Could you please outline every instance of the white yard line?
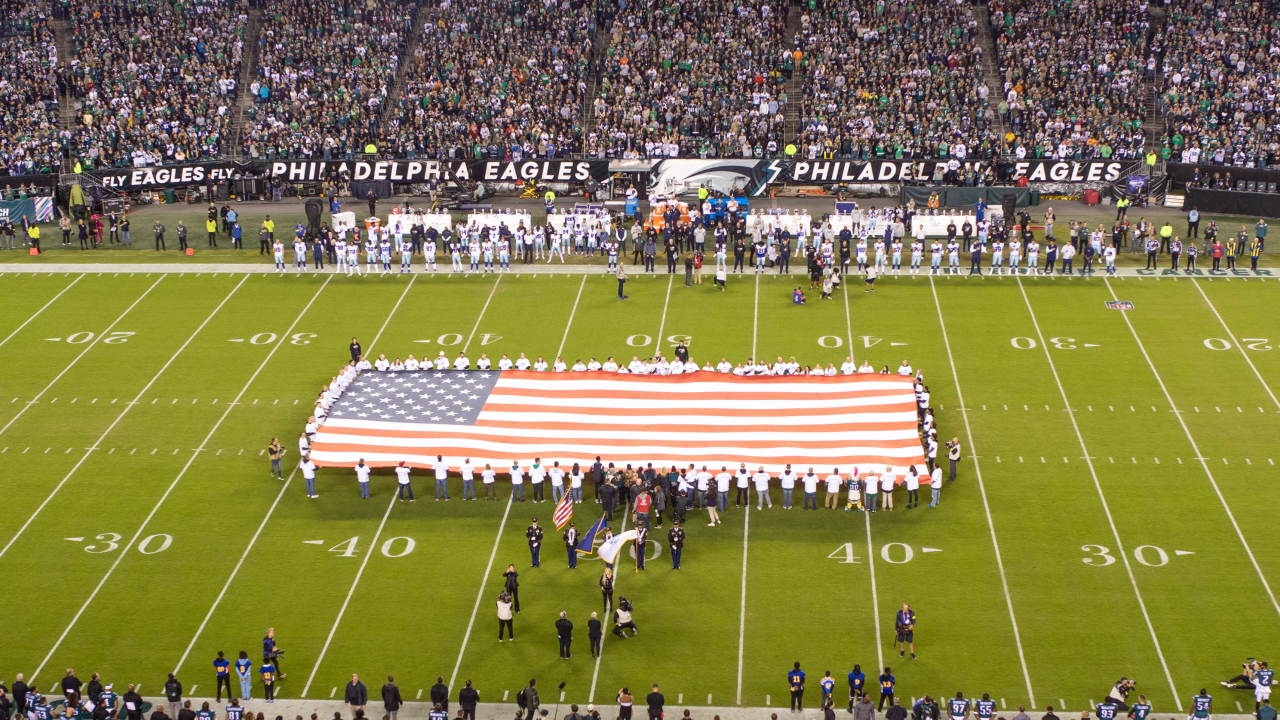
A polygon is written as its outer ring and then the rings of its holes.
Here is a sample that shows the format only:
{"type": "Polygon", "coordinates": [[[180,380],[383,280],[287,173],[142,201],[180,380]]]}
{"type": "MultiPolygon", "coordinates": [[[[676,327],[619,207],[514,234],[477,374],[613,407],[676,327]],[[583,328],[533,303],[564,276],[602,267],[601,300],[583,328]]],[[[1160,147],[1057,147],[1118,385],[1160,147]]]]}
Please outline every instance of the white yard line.
{"type": "Polygon", "coordinates": [[[574,302],[562,339],[557,352],[557,357],[561,356],[568,337],[569,333],[584,286],[585,286],[586,276],[584,275],[574,302]]]}
{"type": "Polygon", "coordinates": [[[753,318],[752,352],[750,357],[755,360],[757,349],[758,321],[759,297],[759,286],[760,274],[755,275],[755,292],[753,318]]]}
{"type": "Polygon", "coordinates": [[[369,546],[337,616],[322,648],[300,697],[305,698],[319,668],[322,663],[338,627],[371,557],[375,553],[380,535],[391,512],[397,502],[398,488],[397,492],[392,494],[390,501],[370,545],[369,546]]]}
{"type": "Polygon", "coordinates": [[[99,447],[108,435],[121,421],[179,356],[240,288],[248,278],[247,273],[242,279],[206,318],[150,380],[124,408],[114,421],[106,428],[98,438],[36,509],[0,552],[1,559],[12,546],[89,457],[91,453],[99,447]]]}
{"type": "Polygon", "coordinates": [[[872,601],[872,616],[875,629],[877,656],[878,660],[877,672],[884,667],[882,639],[878,611],[878,595],[875,572],[874,549],[872,539],[869,512],[863,512],[865,519],[870,581],[872,601]]]}
{"type": "Polygon", "coordinates": [[[76,278],[17,328],[0,342],[0,346],[2,346],[34,320],[46,309],[50,306],[84,277],[84,274],[80,274],[76,278]]]}
{"type": "MultiPolygon", "coordinates": [[[[600,653],[596,658],[589,695],[588,703],[593,703],[596,689],[601,660],[603,656],[603,649],[607,636],[612,633],[605,630],[609,623],[609,618],[601,618],[602,626],[600,653]]],[[[619,533],[620,534],[626,531],[626,525],[631,513],[629,499],[624,505],[623,518],[619,533]]],[[[614,565],[614,584],[615,592],[622,576],[617,572],[617,563],[614,565]]],[[[648,547],[637,550],[641,552],[646,552],[648,547]]]]}
{"type": "MultiPolygon", "coordinates": [[[[848,298],[848,289],[847,284],[843,279],[841,284],[844,295],[844,301],[846,313],[846,326],[849,357],[850,362],[854,362],[854,347],[852,342],[851,321],[851,315],[848,298]]],[[[882,661],[880,667],[884,667],[882,661]]]]}
{"type": "MultiPolygon", "coordinates": [[[[299,466],[295,464],[293,469],[243,552],[235,567],[192,638],[173,672],[177,675],[225,595],[232,585],[239,571],[256,543],[267,523],[273,515],[276,508],[288,489],[299,466]]],[[[372,351],[416,279],[416,273],[411,278],[369,346],[368,351],[372,351]]]]}
{"type": "MultiPolygon", "coordinates": [[[[1213,490],[1221,504],[1272,603],[1274,609],[1280,614],[1280,605],[1236,519],[1203,455],[1192,435],[1183,417],[1183,413],[1179,410],[1126,313],[1120,312],[1127,326],[1166,398],[1169,405],[1182,428],[1197,459],[1200,463],[1213,490]]],[[[1114,299],[1119,299],[1108,279],[1103,279],[1114,299]]]]}
{"type": "MultiPolygon", "coordinates": [[[[471,332],[468,336],[466,343],[464,344],[463,351],[465,353],[469,347],[469,345],[477,331],[481,321],[496,291],[496,289],[502,278],[502,274],[498,274],[484,305],[471,332]]],[[[583,279],[585,281],[585,275],[583,279]]]]}
{"type": "Polygon", "coordinates": [[[1280,402],[1270,387],[1263,378],[1241,344],[1226,323],[1201,286],[1199,282],[1191,283],[1200,293],[1232,341],[1254,373],[1260,383],[1279,410],[1280,402]]]}
{"type": "Polygon", "coordinates": [[[0,430],[1,435],[33,405],[39,402],[40,398],[70,370],[88,352],[137,306],[164,278],[163,274],[104,330],[96,335],[92,341],[34,398],[26,403],[0,430]]]}
{"type": "Polygon", "coordinates": [[[1137,582],[1123,542],[1120,536],[1089,452],[1063,384],[1058,373],[1047,343],[1039,325],[1038,320],[1020,277],[1015,276],[1039,341],[1056,383],[1093,482],[1123,563],[1158,657],[1179,712],[1182,708],[1180,697],[1173,680],[1154,627],[1137,582]]]}
{"type": "Polygon", "coordinates": [[[514,486],[502,518],[481,583],[477,596],[452,674],[448,683],[448,687],[454,686],[469,640],[479,608],[483,600],[487,581],[492,569],[509,514],[514,498],[514,486]]]}
{"type": "Polygon", "coordinates": [[[657,337],[655,341],[655,354],[660,354],[662,350],[663,339],[662,337],[665,327],[665,320],[669,304],[670,293],[674,278],[674,275],[669,275],[669,282],[666,294],[657,337]]]}
{"type": "Polygon", "coordinates": [[[950,346],[944,318],[932,275],[929,280],[937,311],[941,331],[950,364],[953,380],[970,449],[970,455],[974,462],[975,473],[994,550],[1003,590],[1026,686],[1030,706],[1037,707],[1020,637],[1020,633],[1013,606],[1007,578],[996,534],[979,462],[975,438],[971,428],[958,376],[958,372],[950,346]]]}
{"type": "Polygon", "coordinates": [[[233,409],[239,405],[241,399],[279,348],[285,342],[333,277],[329,276],[298,315],[285,333],[279,339],[237,395],[232,403],[227,404],[226,409],[157,502],[125,546],[120,551],[115,560],[50,650],[32,676],[32,682],[49,661],[100,591],[140,537],[166,500],[233,409]]]}
{"type": "Polygon", "coordinates": [[[744,664],[745,619],[746,603],[748,554],[749,516],[750,496],[748,492],[748,500],[744,514],[743,551],[739,637],[738,652],[737,685],[736,704],[741,705],[742,701],[743,670],[744,664]]]}
{"type": "Polygon", "coordinates": [[[280,501],[284,496],[297,472],[299,466],[295,465],[290,475],[282,486],[271,506],[246,547],[228,579],[219,593],[178,662],[172,673],[178,674],[193,648],[229,589],[242,566],[280,501]]]}

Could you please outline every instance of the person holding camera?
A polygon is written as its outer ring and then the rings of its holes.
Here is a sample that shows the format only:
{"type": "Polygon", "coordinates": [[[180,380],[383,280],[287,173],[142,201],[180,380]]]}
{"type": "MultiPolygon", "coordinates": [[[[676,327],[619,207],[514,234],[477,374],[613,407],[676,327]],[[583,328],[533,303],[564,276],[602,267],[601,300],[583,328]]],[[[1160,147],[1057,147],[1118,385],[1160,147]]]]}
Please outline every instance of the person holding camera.
{"type": "Polygon", "coordinates": [[[961,448],[958,437],[953,437],[952,440],[946,443],[947,456],[949,461],[949,475],[948,482],[955,482],[957,475],[957,470],[958,464],[961,458],[961,448]]]}
{"type": "Polygon", "coordinates": [[[633,608],[629,600],[625,597],[620,597],[617,608],[614,611],[614,625],[612,633],[622,638],[626,638],[625,630],[628,629],[632,630],[633,636],[638,635],[638,630],[633,620],[632,612],[633,608]]]}
{"type": "Polygon", "coordinates": [[[275,669],[275,674],[277,678],[282,679],[287,676],[281,671],[279,663],[279,656],[283,654],[283,650],[279,649],[274,640],[274,628],[269,628],[263,642],[263,658],[264,664],[270,663],[275,669]]]}
{"type": "Polygon", "coordinates": [[[1137,683],[1123,676],[1108,694],[1103,703],[1114,704],[1116,710],[1123,712],[1130,710],[1130,706],[1126,702],[1127,698],[1134,688],[1137,683]]]}
{"type": "Polygon", "coordinates": [[[914,651],[914,625],[916,618],[914,611],[910,609],[909,605],[904,603],[900,611],[896,612],[895,624],[896,637],[900,652],[899,657],[903,656],[909,647],[912,660],[916,659],[914,651]]]}
{"type": "Polygon", "coordinates": [[[496,602],[497,610],[497,616],[499,624],[499,643],[503,642],[503,638],[504,628],[509,636],[510,640],[514,641],[513,614],[512,598],[507,592],[503,592],[499,596],[496,602]]]}

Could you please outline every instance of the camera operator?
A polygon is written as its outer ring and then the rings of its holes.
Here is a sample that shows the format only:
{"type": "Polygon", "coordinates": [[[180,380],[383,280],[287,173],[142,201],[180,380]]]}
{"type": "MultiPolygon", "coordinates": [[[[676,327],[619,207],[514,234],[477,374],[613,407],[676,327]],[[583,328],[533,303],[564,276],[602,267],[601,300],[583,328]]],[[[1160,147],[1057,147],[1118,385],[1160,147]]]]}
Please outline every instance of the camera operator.
{"type": "Polygon", "coordinates": [[[1265,668],[1266,664],[1255,660],[1254,658],[1248,658],[1246,662],[1242,664],[1242,673],[1228,680],[1221,683],[1224,687],[1231,689],[1254,689],[1256,676],[1259,671],[1265,668]]]}
{"type": "Polygon", "coordinates": [[[913,707],[911,716],[912,720],[939,720],[940,716],[940,709],[938,703],[927,695],[917,702],[913,707]]]}
{"type": "Polygon", "coordinates": [[[277,678],[282,679],[287,676],[281,671],[279,663],[279,656],[283,654],[283,650],[279,649],[274,640],[274,628],[269,628],[263,642],[263,660],[264,664],[269,663],[274,666],[277,678]]]}
{"type": "Polygon", "coordinates": [[[1136,685],[1135,681],[1130,680],[1123,676],[1115,685],[1105,699],[1105,702],[1114,704],[1116,710],[1123,712],[1127,712],[1130,708],[1126,701],[1129,694],[1132,692],[1136,685]]]}
{"type": "Polygon", "coordinates": [[[632,629],[633,636],[638,635],[638,630],[633,620],[632,614],[633,608],[629,600],[625,597],[620,597],[618,606],[614,611],[614,627],[612,633],[626,639],[625,629],[632,629]]]}

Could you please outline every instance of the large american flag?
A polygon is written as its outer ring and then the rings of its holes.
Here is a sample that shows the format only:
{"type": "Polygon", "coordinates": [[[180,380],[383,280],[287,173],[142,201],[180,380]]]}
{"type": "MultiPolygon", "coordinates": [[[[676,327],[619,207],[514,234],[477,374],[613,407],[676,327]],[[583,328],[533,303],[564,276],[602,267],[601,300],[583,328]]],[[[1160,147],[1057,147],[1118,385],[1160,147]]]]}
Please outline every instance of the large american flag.
{"type": "Polygon", "coordinates": [[[912,464],[923,469],[924,459],[917,429],[916,402],[911,378],[886,375],[741,377],[704,371],[676,376],[645,376],[601,372],[459,371],[364,372],[334,405],[312,443],[311,458],[320,466],[354,466],[359,459],[372,466],[391,466],[403,461],[414,467],[431,467],[439,454],[455,470],[468,458],[474,467],[506,472],[516,460],[526,469],[536,456],[549,468],[554,460],[567,469],[575,462],[588,467],[597,456],[616,465],[697,466],[738,468],[739,462],[777,474],[789,463],[801,475],[812,465],[816,472],[881,470],[887,464],[900,475],[912,464]]]}

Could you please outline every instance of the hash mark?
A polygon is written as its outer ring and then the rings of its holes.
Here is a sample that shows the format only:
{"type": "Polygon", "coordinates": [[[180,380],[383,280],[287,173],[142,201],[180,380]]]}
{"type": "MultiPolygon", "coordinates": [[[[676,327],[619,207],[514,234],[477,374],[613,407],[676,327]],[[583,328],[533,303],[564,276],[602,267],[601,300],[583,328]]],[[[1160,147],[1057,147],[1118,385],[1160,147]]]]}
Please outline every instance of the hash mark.
{"type": "Polygon", "coordinates": [[[151,455],[155,455],[158,450],[158,447],[151,452],[151,455]]]}
{"type": "Polygon", "coordinates": [[[1222,458],[1224,465],[1228,464],[1228,460],[1226,458],[1222,458]]]}
{"type": "Polygon", "coordinates": [[[1109,456],[1109,462],[1112,464],[1114,464],[1114,458],[1109,456]]]}
{"type": "Polygon", "coordinates": [[[137,448],[134,448],[130,453],[131,455],[135,453],[136,453],[137,448]]]}
{"type": "Polygon", "coordinates": [[[1251,465],[1251,460],[1248,458],[1246,458],[1246,463],[1247,465],[1251,465]]]}
{"type": "Polygon", "coordinates": [[[1133,464],[1137,464],[1136,457],[1131,457],[1132,462],[1133,464]]]}
{"type": "Polygon", "coordinates": [[[1160,464],[1158,457],[1156,458],[1154,458],[1154,460],[1157,465],[1160,464]]]}
{"type": "Polygon", "coordinates": [[[1238,412],[1243,412],[1241,407],[1238,406],[1237,408],[1238,412]]]}
{"type": "Polygon", "coordinates": [[[1040,457],[1042,464],[1046,462],[1045,458],[1042,456],[1040,457]]]}
{"type": "Polygon", "coordinates": [[[1022,456],[1019,456],[1019,459],[1020,463],[1024,461],[1022,456]]]}

